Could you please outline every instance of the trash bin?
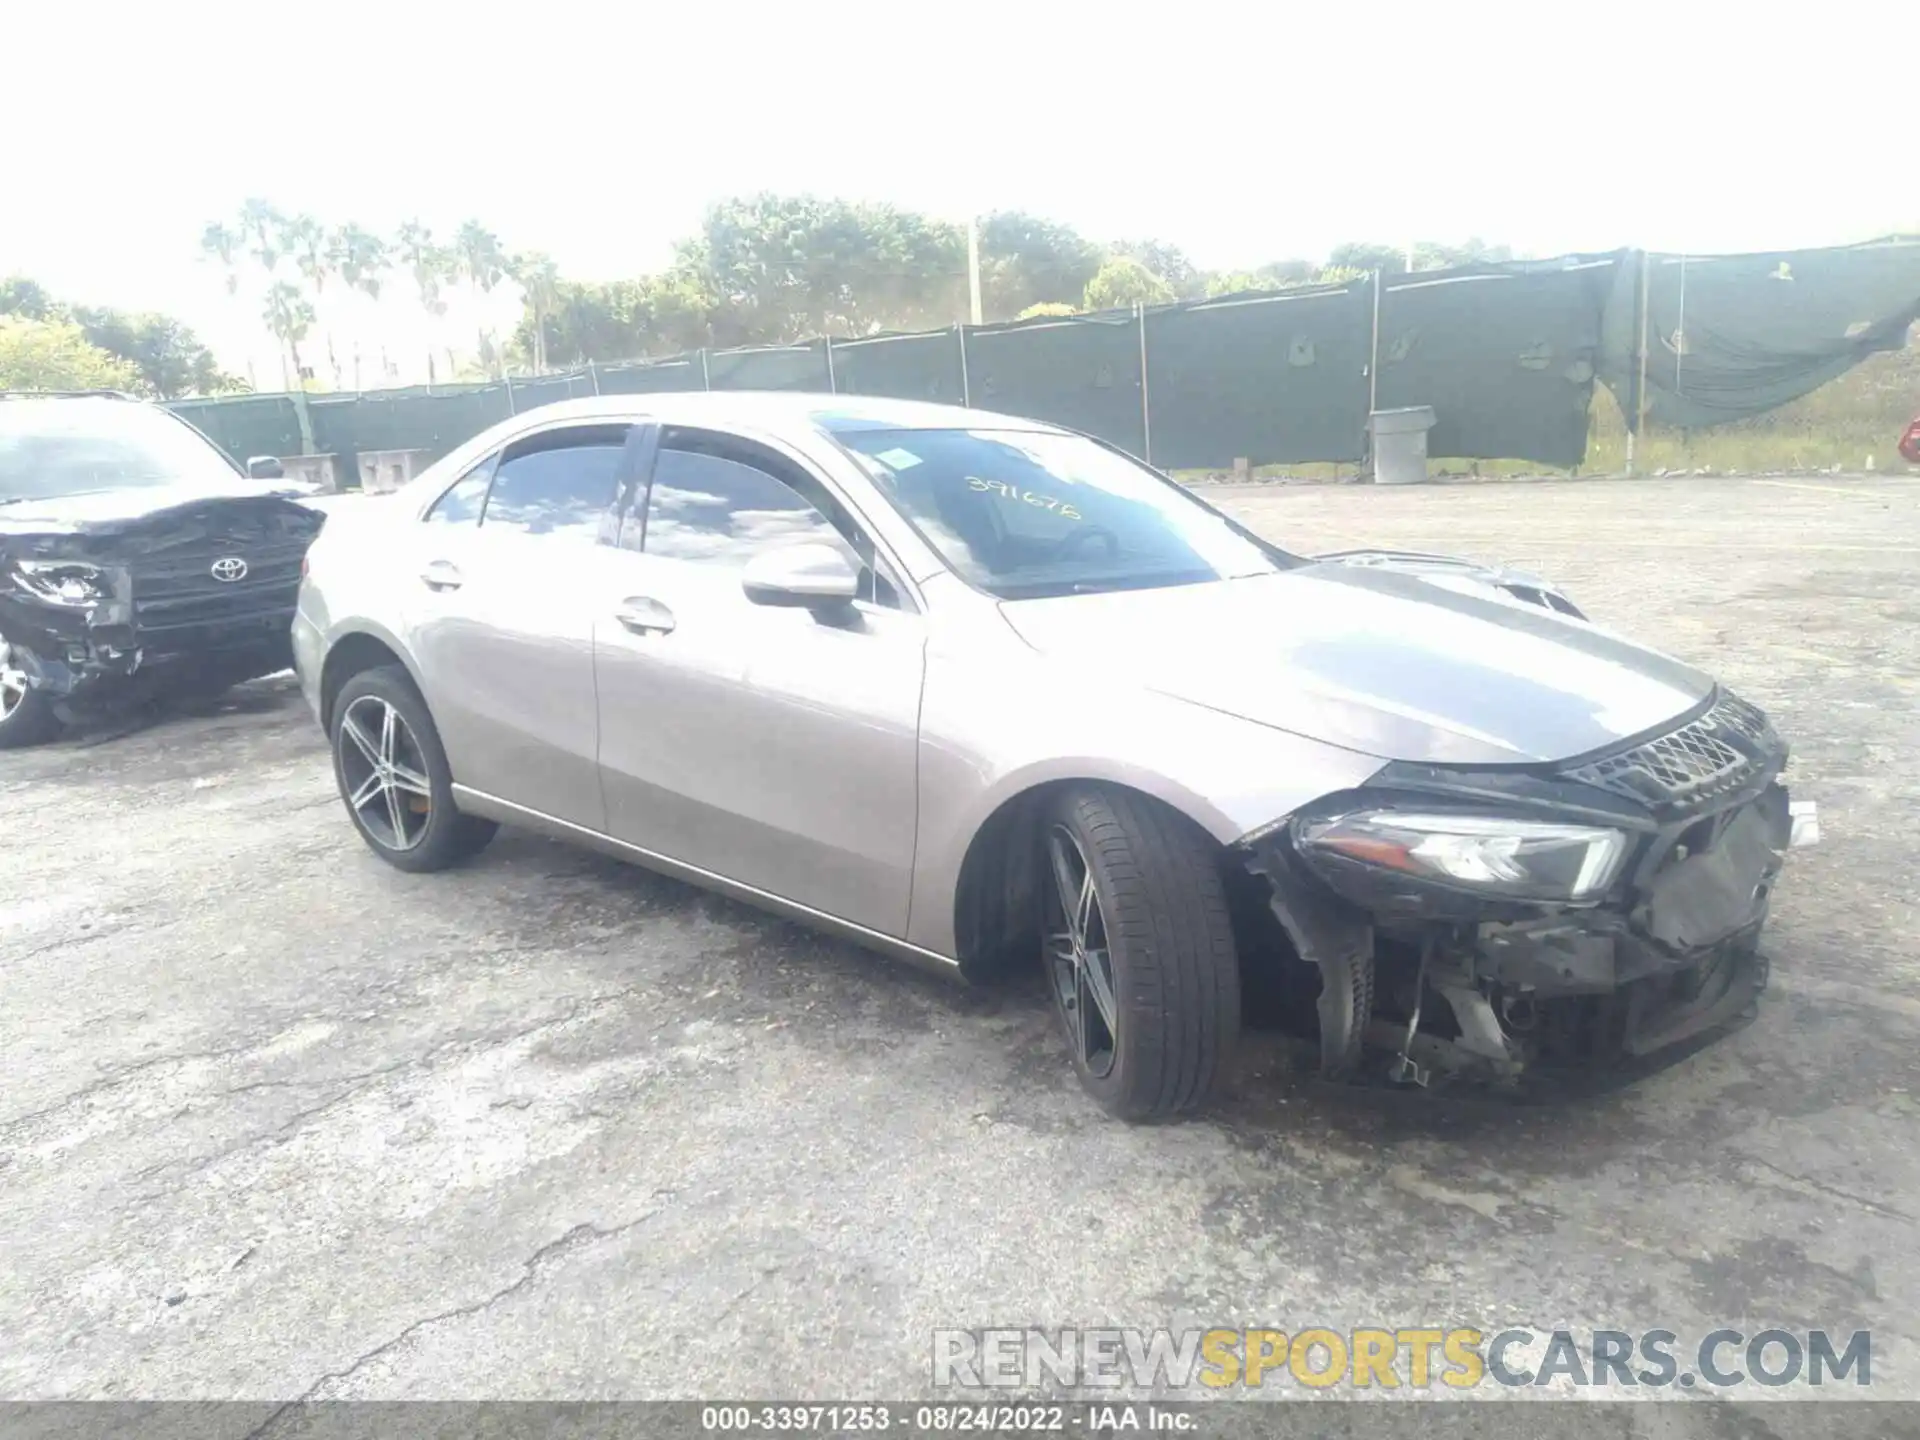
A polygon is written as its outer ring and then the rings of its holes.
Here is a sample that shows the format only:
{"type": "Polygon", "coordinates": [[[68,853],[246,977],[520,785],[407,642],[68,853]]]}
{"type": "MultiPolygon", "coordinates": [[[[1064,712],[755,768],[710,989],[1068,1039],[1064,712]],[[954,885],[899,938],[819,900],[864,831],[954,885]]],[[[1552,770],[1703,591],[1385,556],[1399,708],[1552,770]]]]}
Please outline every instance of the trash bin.
{"type": "Polygon", "coordinates": [[[1375,484],[1418,484],[1426,479],[1428,431],[1435,422],[1435,412],[1431,406],[1417,406],[1371,412],[1369,424],[1375,484]]]}

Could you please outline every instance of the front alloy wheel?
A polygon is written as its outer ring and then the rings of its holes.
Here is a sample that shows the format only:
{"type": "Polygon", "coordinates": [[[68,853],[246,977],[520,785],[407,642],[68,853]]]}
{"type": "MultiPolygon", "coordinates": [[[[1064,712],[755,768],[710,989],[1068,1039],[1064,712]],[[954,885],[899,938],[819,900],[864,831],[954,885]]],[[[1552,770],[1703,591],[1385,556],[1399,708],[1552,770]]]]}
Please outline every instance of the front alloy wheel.
{"type": "Polygon", "coordinates": [[[1041,836],[1047,896],[1042,938],[1047,983],[1078,1077],[1095,1100],[1117,1117],[1139,1119],[1167,1115],[1200,1105],[1229,1067],[1241,1020],[1238,961],[1220,870],[1219,849],[1203,831],[1174,810],[1137,792],[1090,786],[1061,789],[1047,803],[1041,836]]]}
{"type": "Polygon", "coordinates": [[[51,738],[61,727],[47,694],[29,686],[26,671],[9,642],[0,636],[0,749],[29,745],[51,738]]]}
{"type": "Polygon", "coordinates": [[[1093,876],[1079,842],[1065,826],[1055,825],[1048,836],[1048,848],[1053,878],[1055,925],[1046,941],[1049,974],[1077,1065],[1093,1078],[1105,1078],[1114,1066],[1120,1022],[1105,922],[1093,876]]]}

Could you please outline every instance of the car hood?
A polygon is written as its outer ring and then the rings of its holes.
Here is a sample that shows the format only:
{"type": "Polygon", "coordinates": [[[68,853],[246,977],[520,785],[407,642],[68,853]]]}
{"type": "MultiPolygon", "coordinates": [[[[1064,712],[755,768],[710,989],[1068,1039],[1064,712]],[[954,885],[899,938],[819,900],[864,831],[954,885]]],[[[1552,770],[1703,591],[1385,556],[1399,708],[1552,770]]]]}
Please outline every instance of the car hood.
{"type": "Polygon", "coordinates": [[[235,475],[228,478],[101,490],[51,498],[24,498],[0,506],[0,537],[11,534],[90,534],[123,530],[184,509],[222,501],[298,500],[305,491],[284,481],[263,481],[235,475]]]}
{"type": "Polygon", "coordinates": [[[1200,585],[1005,602],[1001,610],[1022,638],[1042,652],[1094,664],[1107,676],[1232,715],[1387,759],[1443,764],[1521,764],[1563,760],[1609,747],[1678,719],[1713,693],[1711,678],[1679,661],[1592,626],[1542,610],[1442,588],[1409,573],[1325,562],[1267,576],[1200,585]]]}

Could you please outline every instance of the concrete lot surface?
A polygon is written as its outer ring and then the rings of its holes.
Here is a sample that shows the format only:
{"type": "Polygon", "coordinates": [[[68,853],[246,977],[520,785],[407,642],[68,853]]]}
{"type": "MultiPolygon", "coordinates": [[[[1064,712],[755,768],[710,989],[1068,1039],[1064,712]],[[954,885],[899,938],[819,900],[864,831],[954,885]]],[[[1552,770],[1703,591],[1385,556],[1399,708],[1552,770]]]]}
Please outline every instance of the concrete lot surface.
{"type": "Polygon", "coordinates": [[[247,686],[224,709],[113,740],[0,755],[0,1054],[0,1398],[890,1396],[925,1394],[936,1326],[1533,1326],[1873,1330],[1873,1394],[1920,1398],[1920,940],[1920,483],[1838,478],[1218,489],[1216,499],[1296,550],[1393,543],[1521,564],[1562,581],[1596,618],[1705,666],[1770,710],[1795,747],[1795,789],[1821,805],[1824,843],[1794,856],[1768,939],[1775,986],[1752,1028],[1629,1091],[1554,1111],[1335,1096],[1302,1075],[1292,1041],[1253,1035],[1232,1093],[1190,1123],[1134,1129],[1105,1119],[1077,1089],[1037,983],[971,993],[638,870],[511,831],[466,870],[416,879],[378,864],[348,828],[318,734],[287,679],[247,686]]]}

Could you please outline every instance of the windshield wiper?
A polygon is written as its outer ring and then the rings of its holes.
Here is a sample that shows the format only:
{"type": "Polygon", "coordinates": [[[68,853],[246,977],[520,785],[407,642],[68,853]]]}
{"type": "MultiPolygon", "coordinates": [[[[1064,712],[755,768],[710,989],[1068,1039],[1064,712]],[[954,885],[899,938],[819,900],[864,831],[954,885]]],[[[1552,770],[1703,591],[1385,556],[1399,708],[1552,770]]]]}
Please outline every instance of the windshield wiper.
{"type": "Polygon", "coordinates": [[[1210,571],[1166,571],[1141,574],[1099,576],[1005,584],[994,587],[997,595],[1004,599],[1047,598],[1080,594],[1094,594],[1118,591],[1163,588],[1208,582],[1220,578],[1210,571]]]}

